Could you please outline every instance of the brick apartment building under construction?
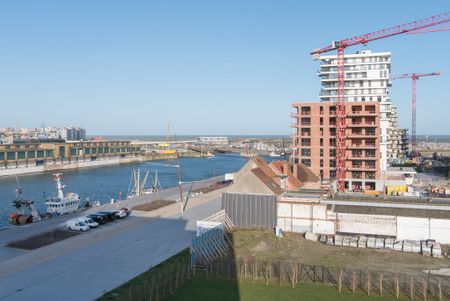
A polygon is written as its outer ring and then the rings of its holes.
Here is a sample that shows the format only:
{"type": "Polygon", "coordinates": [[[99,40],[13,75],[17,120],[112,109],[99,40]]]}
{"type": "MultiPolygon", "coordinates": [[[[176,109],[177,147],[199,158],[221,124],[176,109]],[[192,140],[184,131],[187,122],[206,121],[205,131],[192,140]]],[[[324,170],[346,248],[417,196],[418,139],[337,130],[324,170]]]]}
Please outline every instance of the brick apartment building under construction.
{"type": "MultiPolygon", "coordinates": [[[[380,179],[380,102],[346,102],[345,107],[346,115],[345,119],[346,171],[345,188],[355,191],[364,190],[382,190],[380,179]]],[[[292,116],[295,122],[290,126],[295,129],[293,137],[293,150],[291,159],[292,163],[301,163],[309,167],[314,174],[326,180],[336,178],[336,103],[330,102],[321,102],[319,103],[294,103],[293,106],[296,111],[292,116]]]]}

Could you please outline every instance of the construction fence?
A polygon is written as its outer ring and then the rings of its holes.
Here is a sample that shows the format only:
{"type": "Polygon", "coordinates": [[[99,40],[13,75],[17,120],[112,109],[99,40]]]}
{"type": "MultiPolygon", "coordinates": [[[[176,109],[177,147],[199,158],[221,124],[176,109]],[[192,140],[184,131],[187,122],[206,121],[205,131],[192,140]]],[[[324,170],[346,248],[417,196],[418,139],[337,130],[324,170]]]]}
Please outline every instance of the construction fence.
{"type": "Polygon", "coordinates": [[[222,208],[237,228],[255,228],[273,230],[277,224],[277,197],[273,195],[255,194],[224,193],[223,193],[222,198],[222,208]]]}
{"type": "Polygon", "coordinates": [[[235,259],[234,257],[220,258],[213,262],[206,268],[200,270],[192,268],[188,255],[186,258],[178,262],[167,265],[157,273],[141,280],[139,285],[128,288],[127,298],[124,300],[136,300],[159,301],[173,294],[187,282],[191,279],[206,280],[232,281],[238,284],[243,282],[261,285],[281,286],[287,289],[293,288],[299,283],[313,283],[331,286],[341,293],[391,297],[399,299],[420,300],[450,300],[450,280],[446,277],[442,277],[426,274],[416,274],[394,273],[383,271],[346,269],[334,266],[314,265],[297,262],[270,262],[258,260],[251,258],[241,258],[235,259]]]}
{"type": "Polygon", "coordinates": [[[388,296],[398,298],[406,298],[412,300],[450,300],[450,281],[447,277],[443,277],[427,274],[416,274],[394,273],[383,271],[346,269],[338,267],[305,264],[297,262],[269,262],[257,260],[253,258],[221,258],[209,266],[207,270],[203,272],[205,278],[210,279],[216,278],[226,280],[244,281],[259,284],[293,287],[300,282],[318,283],[335,287],[341,293],[364,294],[376,296],[388,296]]]}

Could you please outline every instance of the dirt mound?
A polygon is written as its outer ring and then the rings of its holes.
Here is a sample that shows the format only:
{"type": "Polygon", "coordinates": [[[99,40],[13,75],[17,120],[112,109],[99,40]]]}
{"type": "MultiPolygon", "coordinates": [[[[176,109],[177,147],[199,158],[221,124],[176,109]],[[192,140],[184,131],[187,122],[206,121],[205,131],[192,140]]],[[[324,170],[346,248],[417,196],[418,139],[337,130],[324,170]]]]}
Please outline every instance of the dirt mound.
{"type": "Polygon", "coordinates": [[[75,236],[81,234],[77,232],[67,231],[57,229],[36,235],[25,239],[12,242],[5,245],[8,247],[16,248],[28,250],[33,250],[53,243],[75,236]]]}
{"type": "Polygon", "coordinates": [[[147,211],[145,212],[151,211],[170,205],[175,203],[175,201],[161,200],[158,200],[154,201],[140,205],[139,205],[132,207],[132,210],[141,211],[147,211]]]}

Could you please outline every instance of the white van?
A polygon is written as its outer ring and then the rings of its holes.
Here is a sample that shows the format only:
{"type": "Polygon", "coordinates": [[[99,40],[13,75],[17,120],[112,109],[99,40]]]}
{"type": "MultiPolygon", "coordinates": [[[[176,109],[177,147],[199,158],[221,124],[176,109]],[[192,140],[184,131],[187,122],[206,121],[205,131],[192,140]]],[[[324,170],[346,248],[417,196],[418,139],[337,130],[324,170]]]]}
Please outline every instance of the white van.
{"type": "Polygon", "coordinates": [[[91,228],[95,228],[99,226],[100,225],[91,218],[87,217],[81,217],[79,218],[78,219],[78,220],[89,226],[91,228]]]}
{"type": "Polygon", "coordinates": [[[72,230],[84,232],[89,230],[90,228],[88,225],[81,221],[77,219],[75,219],[67,221],[66,226],[68,230],[72,230]]]}

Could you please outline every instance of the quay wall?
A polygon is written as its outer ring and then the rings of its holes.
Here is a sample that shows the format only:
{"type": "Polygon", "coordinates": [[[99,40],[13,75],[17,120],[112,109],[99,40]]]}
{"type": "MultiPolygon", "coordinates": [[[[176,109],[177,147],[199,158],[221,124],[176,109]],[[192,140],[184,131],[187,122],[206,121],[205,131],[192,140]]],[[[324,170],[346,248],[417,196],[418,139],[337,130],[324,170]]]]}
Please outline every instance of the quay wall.
{"type": "MultiPolygon", "coordinates": [[[[84,168],[97,167],[116,165],[149,161],[158,160],[171,160],[176,159],[176,155],[172,154],[146,154],[148,155],[141,156],[118,158],[98,158],[97,160],[87,161],[78,160],[78,162],[74,161],[69,162],[67,161],[46,162],[45,164],[37,166],[30,166],[22,165],[6,168],[0,168],[0,177],[4,177],[27,174],[51,172],[57,172],[84,168]]],[[[189,153],[180,153],[180,157],[199,157],[201,156],[195,153],[187,152],[189,153]]]]}

